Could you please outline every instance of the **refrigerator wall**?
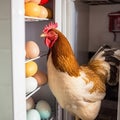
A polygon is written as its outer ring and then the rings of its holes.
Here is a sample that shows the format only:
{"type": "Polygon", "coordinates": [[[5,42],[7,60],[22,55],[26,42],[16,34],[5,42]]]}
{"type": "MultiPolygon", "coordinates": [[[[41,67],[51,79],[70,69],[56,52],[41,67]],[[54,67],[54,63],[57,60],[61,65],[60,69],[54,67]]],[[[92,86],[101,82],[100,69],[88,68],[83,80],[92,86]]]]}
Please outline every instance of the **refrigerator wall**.
{"type": "Polygon", "coordinates": [[[114,34],[111,32],[109,32],[109,19],[108,14],[112,12],[120,11],[120,4],[117,4],[113,5],[102,5],[90,6],[89,9],[89,17],[90,15],[89,20],[89,51],[96,51],[99,46],[103,44],[108,44],[114,47],[120,48],[120,33],[116,33],[116,41],[114,41],[114,34]]]}

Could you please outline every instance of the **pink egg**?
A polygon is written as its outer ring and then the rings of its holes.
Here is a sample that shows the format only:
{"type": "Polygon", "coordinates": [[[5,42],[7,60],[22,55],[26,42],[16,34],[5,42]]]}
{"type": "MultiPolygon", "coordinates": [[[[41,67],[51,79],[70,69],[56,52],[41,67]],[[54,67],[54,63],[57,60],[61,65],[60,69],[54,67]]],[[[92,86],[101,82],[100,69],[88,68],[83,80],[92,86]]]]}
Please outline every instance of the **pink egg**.
{"type": "Polygon", "coordinates": [[[32,97],[30,97],[30,98],[26,100],[26,110],[28,110],[33,109],[35,105],[34,101],[32,97]]]}
{"type": "Polygon", "coordinates": [[[39,47],[36,42],[32,41],[27,41],[25,45],[26,54],[26,58],[30,58],[28,59],[38,57],[40,53],[40,51],[39,47]]]}

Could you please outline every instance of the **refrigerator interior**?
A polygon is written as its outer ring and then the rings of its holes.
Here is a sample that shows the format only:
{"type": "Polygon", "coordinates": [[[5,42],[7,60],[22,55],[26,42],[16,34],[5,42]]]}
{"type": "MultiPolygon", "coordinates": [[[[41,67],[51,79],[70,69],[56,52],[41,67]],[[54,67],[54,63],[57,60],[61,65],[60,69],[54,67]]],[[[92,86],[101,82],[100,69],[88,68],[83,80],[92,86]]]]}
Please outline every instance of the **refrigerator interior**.
{"type": "MultiPolygon", "coordinates": [[[[55,1],[54,0],[50,0],[47,4],[43,5],[46,7],[52,9],[53,13],[53,18],[48,20],[29,21],[29,20],[25,22],[25,42],[32,40],[32,41],[36,42],[40,49],[40,56],[43,56],[38,59],[34,60],[37,64],[38,65],[38,69],[46,74],[47,74],[46,64],[47,62],[47,57],[48,49],[45,45],[44,42],[44,38],[40,38],[40,34],[42,33],[43,29],[48,23],[53,22],[55,21],[54,14],[55,14],[54,11],[54,5],[55,1]]],[[[27,98],[28,100],[31,96],[32,97],[36,105],[37,103],[37,102],[41,100],[45,100],[50,106],[52,110],[51,117],[49,119],[53,120],[55,119],[56,111],[56,101],[54,97],[49,89],[48,85],[46,84],[41,86],[40,85],[40,89],[34,93],[34,94],[27,98]]]]}
{"type": "MultiPolygon", "coordinates": [[[[118,32],[117,34],[116,41],[113,41],[114,37],[113,33],[110,33],[108,29],[108,13],[113,12],[115,12],[119,10],[120,6],[119,4],[111,5],[89,5],[85,3],[83,3],[78,0],[75,1],[67,2],[69,6],[65,12],[68,13],[67,19],[64,16],[62,21],[64,22],[64,18],[66,20],[66,24],[62,22],[62,25],[66,25],[66,33],[65,30],[64,26],[62,26],[62,30],[69,39],[74,51],[77,58],[80,64],[87,63],[89,59],[99,47],[100,45],[104,44],[108,44],[112,46],[113,47],[119,47],[120,49],[120,35],[118,32]]],[[[33,40],[39,45],[41,52],[45,53],[44,52],[48,51],[47,47],[44,44],[44,40],[39,37],[42,32],[43,27],[51,21],[55,21],[54,18],[54,0],[52,0],[45,6],[52,8],[53,10],[53,18],[52,20],[44,21],[40,21],[26,22],[25,25],[25,36],[26,41],[31,40],[33,40]]],[[[103,100],[101,109],[99,114],[97,120],[117,120],[117,116],[118,96],[118,86],[109,89],[108,85],[107,95],[104,100],[103,100]]],[[[57,108],[56,110],[56,101],[54,97],[50,91],[48,85],[45,85],[41,87],[39,91],[38,91],[33,95],[32,96],[36,104],[38,100],[46,100],[50,105],[52,109],[52,116],[55,120],[57,108]]],[[[47,60],[47,56],[44,56],[39,59],[35,60],[38,65],[40,70],[45,71],[43,72],[47,73],[46,64],[47,60]]],[[[62,114],[64,118],[58,120],[70,120],[74,118],[70,117],[69,116],[69,115],[65,113],[65,110],[62,114]]],[[[62,12],[62,16],[61,17],[66,13],[62,12]]]]}

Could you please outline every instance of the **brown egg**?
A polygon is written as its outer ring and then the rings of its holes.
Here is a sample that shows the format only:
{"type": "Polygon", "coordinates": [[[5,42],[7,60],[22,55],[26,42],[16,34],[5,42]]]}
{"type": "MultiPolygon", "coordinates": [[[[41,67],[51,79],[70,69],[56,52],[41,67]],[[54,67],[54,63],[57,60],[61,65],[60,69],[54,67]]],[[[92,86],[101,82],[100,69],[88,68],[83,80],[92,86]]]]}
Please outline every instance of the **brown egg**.
{"type": "Polygon", "coordinates": [[[31,59],[39,56],[40,52],[39,46],[33,41],[27,41],[25,45],[26,54],[26,58],[31,59]]]}
{"type": "Polygon", "coordinates": [[[33,76],[37,81],[39,86],[46,84],[48,80],[47,77],[47,75],[41,71],[39,69],[36,74],[33,76]]]}
{"type": "Polygon", "coordinates": [[[50,8],[46,8],[48,12],[48,14],[47,18],[51,19],[53,17],[53,13],[51,9],[50,8]]]}
{"type": "Polygon", "coordinates": [[[48,14],[48,12],[46,8],[44,6],[40,5],[39,4],[40,8],[40,11],[39,18],[47,18],[48,14]]]}

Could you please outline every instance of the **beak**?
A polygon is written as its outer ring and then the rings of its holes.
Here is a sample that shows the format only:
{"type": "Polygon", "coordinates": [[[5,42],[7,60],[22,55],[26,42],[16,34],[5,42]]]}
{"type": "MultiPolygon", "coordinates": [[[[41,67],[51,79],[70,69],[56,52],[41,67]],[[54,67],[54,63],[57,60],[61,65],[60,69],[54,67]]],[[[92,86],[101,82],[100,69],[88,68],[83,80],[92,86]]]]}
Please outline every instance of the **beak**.
{"type": "Polygon", "coordinates": [[[39,36],[42,37],[46,37],[48,35],[44,33],[43,33],[39,36]]]}

